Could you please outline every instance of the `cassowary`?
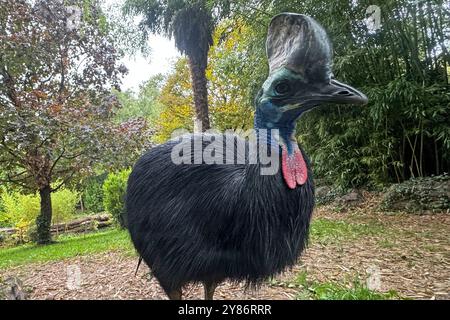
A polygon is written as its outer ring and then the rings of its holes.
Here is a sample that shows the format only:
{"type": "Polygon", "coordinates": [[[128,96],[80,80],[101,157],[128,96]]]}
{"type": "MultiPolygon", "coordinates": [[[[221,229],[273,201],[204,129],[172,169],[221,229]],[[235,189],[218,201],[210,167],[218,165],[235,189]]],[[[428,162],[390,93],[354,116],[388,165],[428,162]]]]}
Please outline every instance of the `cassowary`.
{"type": "MultiPolygon", "coordinates": [[[[267,145],[280,163],[279,168],[274,174],[262,174],[262,161],[251,162],[247,153],[242,162],[230,164],[217,162],[211,164],[202,159],[201,154],[215,138],[208,134],[194,134],[175,139],[154,148],[141,157],[135,165],[128,181],[126,204],[129,232],[136,249],[151,270],[170,299],[181,299],[183,286],[190,282],[204,283],[205,299],[212,299],[216,286],[224,280],[245,281],[248,286],[257,286],[265,279],[294,265],[306,244],[311,216],[314,204],[314,188],[308,159],[295,140],[295,123],[302,114],[323,103],[339,103],[364,104],[368,101],[365,95],[351,87],[334,80],[331,73],[332,51],[326,32],[315,20],[308,16],[290,13],[284,13],[274,17],[270,24],[266,44],[270,73],[255,100],[256,107],[254,124],[259,143],[267,145]],[[184,163],[174,163],[172,155],[175,148],[183,150],[184,163]]],[[[249,150],[249,140],[226,133],[222,141],[229,141],[221,151],[215,151],[215,157],[226,158],[229,150],[235,156],[234,161],[239,156],[238,145],[243,145],[249,150]]]]}

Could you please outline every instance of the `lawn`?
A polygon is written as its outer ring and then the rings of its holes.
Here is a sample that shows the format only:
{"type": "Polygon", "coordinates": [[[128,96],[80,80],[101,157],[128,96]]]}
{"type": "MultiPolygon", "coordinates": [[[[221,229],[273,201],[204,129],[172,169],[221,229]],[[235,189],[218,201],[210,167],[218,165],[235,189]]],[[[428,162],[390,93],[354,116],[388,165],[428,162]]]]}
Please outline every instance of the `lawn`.
{"type": "Polygon", "coordinates": [[[56,261],[74,257],[118,250],[130,253],[134,252],[128,233],[124,230],[110,229],[111,230],[81,235],[60,236],[57,242],[53,244],[45,246],[30,244],[9,248],[4,248],[0,249],[0,269],[29,264],[56,261]]]}
{"type": "Polygon", "coordinates": [[[324,244],[336,243],[344,241],[354,240],[360,237],[369,236],[375,236],[388,232],[385,228],[379,224],[373,222],[369,223],[357,223],[339,220],[333,220],[329,218],[318,218],[313,220],[311,227],[311,232],[310,234],[312,242],[318,242],[324,244]]]}

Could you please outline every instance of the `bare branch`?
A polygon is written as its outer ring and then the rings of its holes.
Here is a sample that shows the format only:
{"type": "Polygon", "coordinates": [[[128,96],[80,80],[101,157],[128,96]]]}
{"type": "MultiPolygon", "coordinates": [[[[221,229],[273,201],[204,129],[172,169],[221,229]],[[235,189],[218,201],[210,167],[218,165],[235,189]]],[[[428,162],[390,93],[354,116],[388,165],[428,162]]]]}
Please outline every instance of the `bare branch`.
{"type": "Polygon", "coordinates": [[[31,187],[28,185],[17,180],[13,180],[5,179],[0,178],[0,182],[5,183],[9,183],[17,185],[29,190],[35,190],[35,188],[31,187]]]}
{"type": "Polygon", "coordinates": [[[51,192],[55,192],[57,191],[63,186],[75,175],[75,171],[71,171],[73,172],[65,179],[55,188],[53,188],[52,187],[51,192]]]}
{"type": "Polygon", "coordinates": [[[52,165],[50,169],[49,175],[51,175],[54,169],[59,161],[63,156],[64,155],[66,150],[65,151],[65,147],[62,152],[57,158],[52,165]]]}

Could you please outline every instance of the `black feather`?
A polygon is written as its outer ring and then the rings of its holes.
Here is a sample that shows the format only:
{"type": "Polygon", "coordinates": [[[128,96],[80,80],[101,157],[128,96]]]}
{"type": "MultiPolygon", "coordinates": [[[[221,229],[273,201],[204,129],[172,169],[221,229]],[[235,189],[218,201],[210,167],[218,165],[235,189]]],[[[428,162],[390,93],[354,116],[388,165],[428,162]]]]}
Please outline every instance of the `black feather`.
{"type": "MultiPolygon", "coordinates": [[[[272,176],[260,175],[260,164],[222,165],[208,164],[176,165],[171,161],[172,148],[179,142],[171,141],[151,150],[137,162],[129,178],[126,203],[129,230],[134,246],[167,293],[177,289],[189,282],[201,282],[216,283],[228,279],[245,282],[251,286],[260,284],[263,280],[295,264],[307,241],[309,225],[314,203],[314,191],[310,169],[307,183],[292,190],[287,187],[280,173],[272,176]]],[[[192,135],[188,143],[196,139],[201,139],[201,135],[192,135]]],[[[209,142],[203,142],[204,148],[209,142]]]]}

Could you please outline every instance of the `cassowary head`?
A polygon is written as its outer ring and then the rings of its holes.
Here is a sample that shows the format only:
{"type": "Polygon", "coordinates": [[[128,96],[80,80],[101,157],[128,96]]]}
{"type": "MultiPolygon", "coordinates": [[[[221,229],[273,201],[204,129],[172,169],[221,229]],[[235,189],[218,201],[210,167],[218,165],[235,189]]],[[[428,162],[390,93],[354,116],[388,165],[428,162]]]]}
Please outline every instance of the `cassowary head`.
{"type": "Polygon", "coordinates": [[[310,17],[304,15],[289,13],[283,13],[273,18],[269,27],[266,46],[270,72],[256,100],[256,104],[260,115],[259,120],[265,128],[277,128],[289,126],[303,113],[324,103],[330,103],[367,104],[367,96],[350,86],[339,82],[332,78],[332,45],[323,27],[310,17]]]}

